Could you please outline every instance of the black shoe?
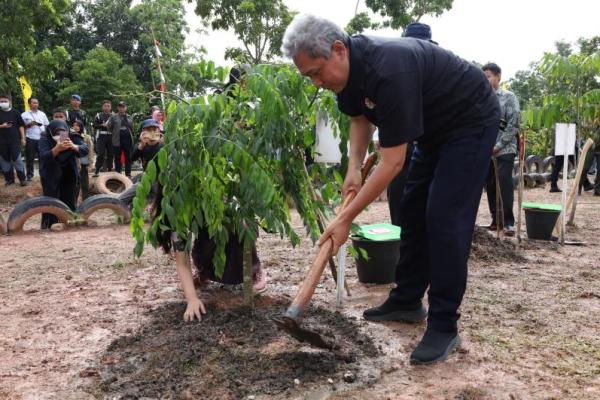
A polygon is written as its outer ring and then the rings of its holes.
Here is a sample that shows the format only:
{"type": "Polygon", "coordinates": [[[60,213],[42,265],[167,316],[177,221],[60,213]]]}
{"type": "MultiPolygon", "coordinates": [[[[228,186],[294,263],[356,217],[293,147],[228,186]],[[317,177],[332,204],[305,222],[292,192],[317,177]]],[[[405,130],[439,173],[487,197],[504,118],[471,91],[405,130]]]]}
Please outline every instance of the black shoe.
{"type": "Polygon", "coordinates": [[[20,186],[27,186],[31,183],[29,181],[25,180],[26,181],[21,181],[20,184],[20,186]]]}
{"type": "Polygon", "coordinates": [[[420,342],[410,356],[410,363],[414,365],[428,365],[445,360],[451,352],[461,344],[460,337],[457,332],[441,332],[428,328],[420,342]]]}
{"type": "Polygon", "coordinates": [[[94,177],[99,177],[99,172],[93,172],[95,173],[91,176],[94,177]]]}
{"type": "Polygon", "coordinates": [[[34,177],[27,177],[26,180],[27,182],[31,182],[33,178],[34,177]]]}
{"type": "Polygon", "coordinates": [[[15,182],[13,181],[7,181],[9,182],[5,182],[5,186],[7,186],[7,187],[15,184],[15,182]]]}
{"type": "Polygon", "coordinates": [[[585,179],[585,181],[583,183],[583,190],[585,191],[589,191],[594,190],[595,186],[587,179],[585,179]]]}
{"type": "Polygon", "coordinates": [[[594,194],[594,196],[600,196],[600,191],[595,191],[594,194]]]}
{"type": "Polygon", "coordinates": [[[422,304],[408,306],[406,305],[401,305],[388,298],[381,306],[368,309],[363,312],[363,317],[369,321],[398,321],[414,323],[424,321],[427,315],[427,312],[422,304]]]}
{"type": "Polygon", "coordinates": [[[558,193],[563,191],[557,187],[551,187],[549,191],[551,193],[558,193]]]}

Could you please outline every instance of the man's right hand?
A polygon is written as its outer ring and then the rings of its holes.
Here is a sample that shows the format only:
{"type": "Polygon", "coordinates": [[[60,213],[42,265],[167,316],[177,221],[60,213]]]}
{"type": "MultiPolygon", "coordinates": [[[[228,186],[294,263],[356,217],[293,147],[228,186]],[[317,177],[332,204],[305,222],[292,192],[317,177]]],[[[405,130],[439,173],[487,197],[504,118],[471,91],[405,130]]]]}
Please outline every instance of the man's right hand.
{"type": "Polygon", "coordinates": [[[349,193],[353,191],[358,194],[362,186],[362,177],[360,169],[351,169],[349,168],[344,181],[342,189],[342,195],[345,199],[349,193]]]}
{"type": "Polygon", "coordinates": [[[196,317],[201,322],[201,315],[206,314],[206,310],[204,305],[200,299],[196,298],[188,302],[183,318],[185,322],[189,322],[193,321],[196,317]]]}

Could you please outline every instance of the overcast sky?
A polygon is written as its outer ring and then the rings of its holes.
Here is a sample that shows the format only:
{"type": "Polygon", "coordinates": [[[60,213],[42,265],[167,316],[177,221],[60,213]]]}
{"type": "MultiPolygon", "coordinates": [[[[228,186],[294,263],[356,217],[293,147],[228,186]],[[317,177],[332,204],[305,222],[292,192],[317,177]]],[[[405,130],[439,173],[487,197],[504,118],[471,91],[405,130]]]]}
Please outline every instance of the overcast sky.
{"type": "MultiPolygon", "coordinates": [[[[503,80],[509,79],[519,70],[526,69],[529,63],[539,60],[544,52],[554,50],[554,42],[561,40],[573,42],[578,38],[600,35],[600,0],[454,0],[453,7],[450,11],[437,18],[426,16],[420,21],[428,24],[432,27],[433,37],[441,46],[468,60],[483,63],[490,61],[496,62],[503,69],[503,80]]],[[[289,8],[300,12],[316,14],[329,19],[344,27],[354,15],[356,0],[284,0],[289,8]]],[[[237,45],[233,33],[209,31],[209,35],[198,35],[193,32],[199,25],[199,19],[193,12],[193,6],[188,6],[187,19],[192,31],[188,39],[188,45],[203,46],[208,50],[208,58],[222,65],[227,64],[223,57],[225,48],[237,45]]],[[[376,35],[387,36],[400,35],[400,32],[390,31],[372,32],[376,35]]],[[[361,0],[358,8],[359,12],[369,10],[361,0]]]]}

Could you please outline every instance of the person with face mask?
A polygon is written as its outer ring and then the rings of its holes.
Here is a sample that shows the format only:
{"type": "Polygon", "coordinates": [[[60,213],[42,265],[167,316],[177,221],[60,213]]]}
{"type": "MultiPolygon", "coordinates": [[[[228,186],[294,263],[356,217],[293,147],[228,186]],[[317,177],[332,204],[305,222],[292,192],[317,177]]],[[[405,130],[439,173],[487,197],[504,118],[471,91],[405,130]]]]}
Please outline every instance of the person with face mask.
{"type": "Polygon", "coordinates": [[[16,170],[21,186],[26,186],[28,183],[26,179],[25,168],[21,156],[21,146],[26,145],[25,132],[25,124],[19,112],[11,108],[11,101],[9,95],[0,95],[0,163],[5,179],[5,185],[8,186],[15,184],[14,170],[16,170]]]}
{"type": "MultiPolygon", "coordinates": [[[[49,124],[39,143],[40,161],[40,173],[44,195],[56,198],[62,201],[73,210],[75,210],[76,200],[76,189],[79,182],[79,175],[78,158],[87,156],[88,148],[81,136],[71,132],[66,122],[57,118],[49,124]]],[[[51,214],[43,214],[41,228],[48,229],[58,220],[51,214]]]]}

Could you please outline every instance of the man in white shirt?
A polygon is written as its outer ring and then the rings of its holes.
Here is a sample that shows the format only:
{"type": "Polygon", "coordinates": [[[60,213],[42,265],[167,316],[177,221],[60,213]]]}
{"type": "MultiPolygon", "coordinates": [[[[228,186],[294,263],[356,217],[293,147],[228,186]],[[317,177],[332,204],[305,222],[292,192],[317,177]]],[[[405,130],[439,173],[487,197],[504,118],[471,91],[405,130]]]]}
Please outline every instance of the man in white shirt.
{"type": "Polygon", "coordinates": [[[47,117],[43,111],[39,110],[39,103],[38,99],[32,97],[28,101],[30,108],[31,109],[21,114],[21,116],[25,124],[26,134],[26,150],[25,154],[26,158],[26,169],[27,181],[31,181],[34,175],[34,160],[37,155],[39,159],[38,143],[49,122],[47,117]]]}

